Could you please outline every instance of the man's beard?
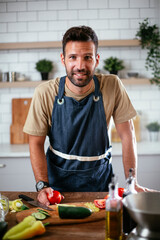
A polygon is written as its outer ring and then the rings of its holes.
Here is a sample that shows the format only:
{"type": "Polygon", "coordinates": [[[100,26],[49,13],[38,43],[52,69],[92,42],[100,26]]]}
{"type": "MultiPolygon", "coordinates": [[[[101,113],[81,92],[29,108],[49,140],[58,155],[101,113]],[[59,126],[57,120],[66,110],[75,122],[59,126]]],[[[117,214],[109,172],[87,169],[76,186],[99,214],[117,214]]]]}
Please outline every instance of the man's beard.
{"type": "Polygon", "coordinates": [[[83,70],[79,70],[68,72],[66,68],[66,70],[67,76],[72,83],[73,84],[78,87],[83,87],[89,84],[89,83],[92,79],[94,74],[94,70],[92,73],[89,71],[83,70]],[[75,79],[74,76],[75,74],[79,74],[77,73],[84,73],[86,77],[85,79],[80,77],[75,79]]]}

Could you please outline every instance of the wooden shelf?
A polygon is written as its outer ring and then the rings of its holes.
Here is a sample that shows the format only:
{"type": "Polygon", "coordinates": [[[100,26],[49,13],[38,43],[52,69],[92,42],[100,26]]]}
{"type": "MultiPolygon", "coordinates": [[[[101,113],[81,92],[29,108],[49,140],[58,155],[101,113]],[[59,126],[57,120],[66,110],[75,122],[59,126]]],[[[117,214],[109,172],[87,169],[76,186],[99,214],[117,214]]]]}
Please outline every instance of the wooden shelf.
{"type": "MultiPolygon", "coordinates": [[[[0,43],[0,50],[5,50],[22,49],[34,49],[51,48],[61,48],[62,46],[61,41],[50,41],[46,42],[25,42],[7,43],[0,43]]],[[[139,40],[133,39],[129,39],[131,40],[99,40],[99,47],[117,47],[122,46],[126,47],[131,46],[139,46],[140,44],[139,40]]]]}
{"type": "MultiPolygon", "coordinates": [[[[29,87],[34,88],[39,85],[39,84],[45,82],[43,81],[24,81],[18,82],[19,81],[15,82],[0,82],[0,88],[24,88],[29,87]]],[[[127,79],[121,79],[124,85],[149,85],[150,83],[149,79],[145,78],[129,78],[127,79]]]]}

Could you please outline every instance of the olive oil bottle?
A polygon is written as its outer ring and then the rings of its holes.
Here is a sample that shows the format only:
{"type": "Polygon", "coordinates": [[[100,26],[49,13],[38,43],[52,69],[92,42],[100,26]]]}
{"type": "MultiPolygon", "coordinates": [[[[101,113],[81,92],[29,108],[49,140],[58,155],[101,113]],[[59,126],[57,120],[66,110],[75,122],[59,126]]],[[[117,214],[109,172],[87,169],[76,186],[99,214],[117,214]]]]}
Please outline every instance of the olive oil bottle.
{"type": "MultiPolygon", "coordinates": [[[[128,235],[136,226],[136,225],[135,221],[131,218],[126,208],[124,206],[123,208],[123,231],[124,235],[128,235]]],[[[123,195],[123,199],[124,198],[128,195],[132,194],[136,194],[138,192],[135,189],[135,181],[133,175],[133,169],[131,169],[133,168],[129,169],[129,176],[126,181],[126,190],[123,195]]]]}
{"type": "Polygon", "coordinates": [[[105,234],[106,232],[105,240],[122,240],[122,203],[121,199],[118,194],[118,183],[117,183],[115,175],[113,173],[111,182],[109,185],[109,197],[106,201],[106,215],[105,234]]]}

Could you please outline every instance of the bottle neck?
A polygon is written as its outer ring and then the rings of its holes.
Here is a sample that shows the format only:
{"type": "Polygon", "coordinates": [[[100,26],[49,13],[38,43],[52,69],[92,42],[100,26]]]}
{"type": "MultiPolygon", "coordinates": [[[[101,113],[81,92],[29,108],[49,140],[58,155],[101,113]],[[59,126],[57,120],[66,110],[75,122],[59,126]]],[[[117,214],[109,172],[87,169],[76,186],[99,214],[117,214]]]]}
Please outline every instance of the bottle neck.
{"type": "Polygon", "coordinates": [[[118,184],[114,184],[116,185],[111,185],[109,188],[109,195],[111,199],[114,199],[119,197],[118,192],[118,184]]]}

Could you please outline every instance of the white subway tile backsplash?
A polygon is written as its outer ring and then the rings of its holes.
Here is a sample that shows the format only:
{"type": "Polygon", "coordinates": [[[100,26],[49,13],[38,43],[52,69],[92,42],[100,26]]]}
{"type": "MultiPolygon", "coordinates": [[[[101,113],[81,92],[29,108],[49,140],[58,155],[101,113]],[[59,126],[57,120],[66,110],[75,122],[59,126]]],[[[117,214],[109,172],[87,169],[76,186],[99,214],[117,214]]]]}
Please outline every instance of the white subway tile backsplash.
{"type": "Polygon", "coordinates": [[[142,8],[143,7],[144,8],[148,8],[149,6],[149,0],[130,0],[130,7],[133,8],[142,8]]]}
{"type": "Polygon", "coordinates": [[[47,8],[47,2],[45,1],[33,1],[29,2],[28,0],[27,4],[27,8],[29,11],[33,11],[46,10],[47,8]]]}
{"type": "Polygon", "coordinates": [[[41,21],[48,21],[57,20],[58,19],[57,15],[58,17],[57,11],[41,11],[37,13],[38,15],[38,20],[41,21]]]}
{"type": "Polygon", "coordinates": [[[96,10],[91,10],[93,9],[89,10],[79,10],[78,13],[78,18],[81,19],[94,19],[94,20],[98,18],[98,11],[96,10]]]}
{"type": "Polygon", "coordinates": [[[0,41],[1,43],[5,43],[16,42],[17,41],[17,37],[16,33],[4,33],[2,34],[1,32],[0,37],[0,41]]]}
{"type": "Polygon", "coordinates": [[[31,42],[38,41],[38,33],[36,32],[29,32],[31,33],[28,32],[26,33],[18,33],[18,42],[31,42]]]}
{"type": "Polygon", "coordinates": [[[47,22],[37,21],[39,22],[28,22],[28,31],[32,31],[30,32],[34,31],[32,32],[37,31],[38,32],[47,31],[47,22]]]}
{"type": "Polygon", "coordinates": [[[28,22],[29,21],[36,21],[37,19],[37,13],[35,12],[18,12],[17,15],[18,19],[16,20],[21,21],[23,22],[26,21],[28,22]]]}
{"type": "Polygon", "coordinates": [[[109,0],[109,8],[128,8],[129,6],[129,0],[125,0],[121,1],[117,0],[109,0]]]}
{"type": "Polygon", "coordinates": [[[51,10],[63,10],[67,9],[68,2],[65,0],[60,0],[62,1],[56,0],[52,1],[48,1],[48,8],[46,9],[51,10]]]}
{"type": "Polygon", "coordinates": [[[139,18],[140,16],[140,15],[138,7],[137,9],[120,9],[120,18],[124,18],[125,20],[125,18],[129,19],[133,18],[131,19],[139,18]]]}
{"type": "Polygon", "coordinates": [[[42,31],[44,32],[39,32],[38,35],[38,40],[41,41],[58,41],[59,39],[58,38],[58,34],[55,30],[55,32],[42,31]]]}
{"type": "Polygon", "coordinates": [[[6,12],[6,3],[0,3],[0,12],[6,12]]]}
{"type": "Polygon", "coordinates": [[[0,23],[0,32],[4,32],[3,33],[7,32],[7,24],[5,23],[0,23]]]}
{"type": "Polygon", "coordinates": [[[86,9],[87,7],[87,1],[85,0],[80,0],[82,1],[76,0],[72,1],[74,0],[68,0],[68,9],[86,9]]]}
{"type": "Polygon", "coordinates": [[[8,23],[8,32],[26,32],[27,30],[27,23],[25,22],[17,22],[15,23],[8,23]]]}
{"type": "Polygon", "coordinates": [[[109,22],[109,28],[112,29],[129,29],[129,21],[124,19],[110,19],[109,22]]]}
{"type": "Polygon", "coordinates": [[[17,62],[18,58],[18,54],[16,53],[9,53],[5,52],[7,53],[1,53],[0,56],[0,63],[13,63],[17,62]]]}
{"type": "Polygon", "coordinates": [[[5,23],[12,22],[16,22],[16,13],[0,13],[0,22],[7,22],[5,23]]]}
{"type": "Polygon", "coordinates": [[[77,19],[78,14],[77,11],[78,10],[62,10],[58,11],[58,20],[72,20],[77,19]]]}
{"type": "Polygon", "coordinates": [[[99,18],[102,19],[115,19],[119,18],[119,9],[109,9],[105,8],[107,9],[100,9],[99,12],[99,18]]]}
{"type": "Polygon", "coordinates": [[[147,9],[140,9],[140,17],[142,18],[146,18],[147,15],[147,18],[154,18],[156,14],[156,9],[152,8],[154,9],[149,8],[147,9]]]}
{"type": "MultiPolygon", "coordinates": [[[[54,30],[52,31],[57,31],[61,30],[65,31],[66,30],[68,26],[67,27],[67,22],[65,21],[49,21],[48,24],[48,30],[50,31],[54,30]]],[[[71,24],[73,25],[73,21],[71,24]]]]}
{"type": "Polygon", "coordinates": [[[99,8],[103,9],[108,7],[108,0],[97,0],[99,1],[95,0],[88,0],[88,8],[93,9],[99,9],[99,8]]]}
{"type": "Polygon", "coordinates": [[[10,12],[25,11],[27,10],[26,2],[12,2],[14,3],[8,2],[7,5],[7,11],[10,12]]]}

